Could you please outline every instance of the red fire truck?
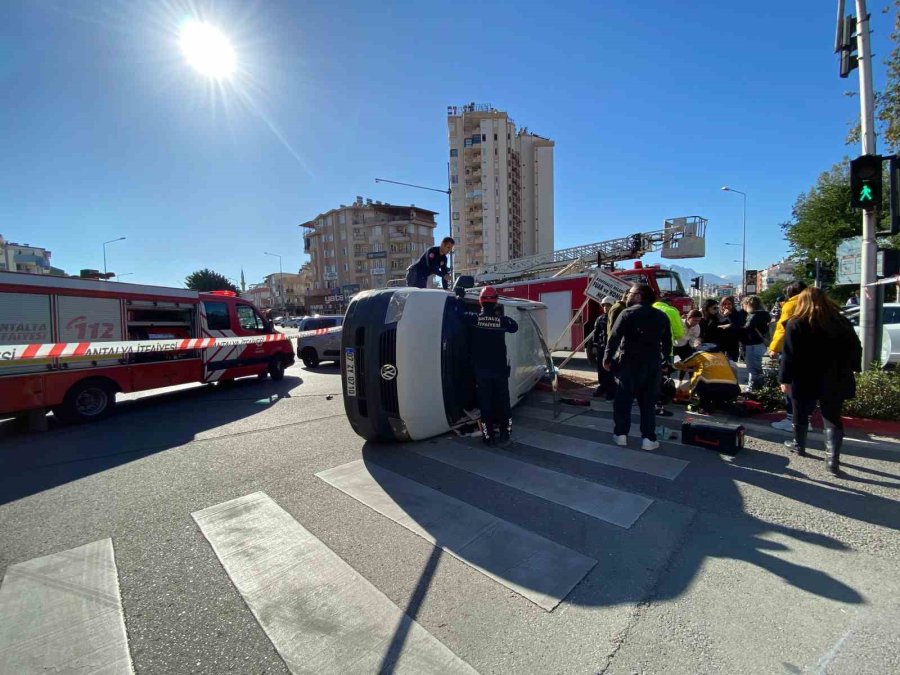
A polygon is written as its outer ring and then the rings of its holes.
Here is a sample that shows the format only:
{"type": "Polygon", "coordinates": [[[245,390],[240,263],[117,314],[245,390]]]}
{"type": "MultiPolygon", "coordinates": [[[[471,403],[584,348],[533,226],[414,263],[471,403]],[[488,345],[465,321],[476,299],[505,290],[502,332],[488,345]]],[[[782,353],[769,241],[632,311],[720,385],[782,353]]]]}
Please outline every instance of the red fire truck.
{"type": "MultiPolygon", "coordinates": [[[[496,286],[499,293],[504,296],[533,300],[544,303],[547,307],[548,340],[555,340],[579,310],[575,322],[557,344],[557,349],[571,349],[581,344],[586,334],[592,329],[600,311],[599,304],[591,302],[584,306],[585,292],[590,279],[590,273],[585,272],[565,276],[528,280],[496,286]]],[[[638,260],[633,268],[612,270],[612,274],[629,283],[645,283],[652,287],[659,297],[666,298],[683,314],[693,308],[693,302],[684,289],[678,273],[671,270],[662,269],[660,265],[645,266],[638,260]]]]}
{"type": "Polygon", "coordinates": [[[599,266],[628,283],[646,283],[661,297],[666,299],[683,313],[693,308],[693,302],[686,291],[677,272],[665,269],[658,265],[645,266],[637,259],[631,268],[616,269],[615,263],[640,258],[646,253],[660,251],[663,258],[678,259],[705,256],[705,239],[706,219],[695,216],[666,220],[664,229],[551,252],[489,265],[479,271],[476,277],[479,282],[493,284],[502,295],[538,301],[546,305],[547,336],[548,342],[556,341],[556,349],[573,349],[579,346],[590,331],[600,311],[599,304],[584,301],[593,266],[599,266]]]}
{"type": "MultiPolygon", "coordinates": [[[[272,324],[249,302],[228,291],[201,293],[192,290],[18,273],[0,272],[0,355],[5,345],[187,339],[191,338],[261,336],[275,333],[272,324]]],[[[57,417],[66,422],[86,422],[106,417],[114,408],[116,392],[125,393],[194,382],[224,382],[247,376],[281,378],[294,360],[293,347],[290,340],[275,340],[251,344],[180,351],[154,351],[104,356],[68,356],[18,361],[0,360],[0,417],[36,409],[51,409],[57,417]]]]}

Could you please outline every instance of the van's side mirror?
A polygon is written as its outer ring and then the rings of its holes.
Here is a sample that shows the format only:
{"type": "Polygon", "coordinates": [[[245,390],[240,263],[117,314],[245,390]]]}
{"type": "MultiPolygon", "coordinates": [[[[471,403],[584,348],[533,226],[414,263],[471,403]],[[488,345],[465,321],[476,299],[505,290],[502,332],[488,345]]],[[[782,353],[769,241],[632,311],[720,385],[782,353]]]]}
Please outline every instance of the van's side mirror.
{"type": "Polygon", "coordinates": [[[457,278],[453,289],[461,289],[464,291],[467,289],[473,288],[475,284],[474,276],[468,275],[462,275],[457,278]]]}

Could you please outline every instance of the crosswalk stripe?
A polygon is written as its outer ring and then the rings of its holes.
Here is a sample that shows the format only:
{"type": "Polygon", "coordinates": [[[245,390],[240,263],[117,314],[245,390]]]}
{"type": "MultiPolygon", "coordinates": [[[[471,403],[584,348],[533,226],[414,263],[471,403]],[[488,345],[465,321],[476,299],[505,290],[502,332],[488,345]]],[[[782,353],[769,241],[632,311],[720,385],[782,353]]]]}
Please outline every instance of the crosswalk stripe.
{"type": "Polygon", "coordinates": [[[315,474],[321,479],[382,515],[392,520],[548,611],[552,610],[596,564],[595,560],[461,501],[375,465],[358,460],[315,474]]]}
{"type": "Polygon", "coordinates": [[[0,673],[22,674],[56,672],[100,672],[114,674],[133,673],[121,603],[113,545],[109,538],[75,548],[10,566],[0,587],[0,673]]]}
{"type": "Polygon", "coordinates": [[[419,454],[572,509],[628,530],[654,501],[650,498],[627,492],[531,464],[473,448],[460,442],[444,442],[435,444],[423,444],[413,448],[419,454]]]}
{"type": "MultiPolygon", "coordinates": [[[[521,412],[521,419],[533,419],[541,421],[551,421],[570,426],[612,433],[614,428],[613,420],[592,415],[586,412],[574,413],[564,412],[555,418],[552,410],[531,406],[520,406],[515,409],[521,412]]],[[[633,423],[627,435],[632,438],[641,438],[639,427],[633,423]]],[[[682,446],[681,439],[671,439],[664,442],[682,446]]]]}
{"type": "Polygon", "coordinates": [[[209,542],[231,580],[292,673],[476,673],[473,669],[395,605],[379,590],[306,529],[265,493],[257,492],[193,513],[194,520],[209,542]]]}
{"type": "Polygon", "coordinates": [[[639,472],[670,480],[674,480],[688,465],[688,461],[659,454],[590,441],[548,431],[529,428],[516,434],[515,442],[551,452],[596,462],[632,471],[639,472]]]}

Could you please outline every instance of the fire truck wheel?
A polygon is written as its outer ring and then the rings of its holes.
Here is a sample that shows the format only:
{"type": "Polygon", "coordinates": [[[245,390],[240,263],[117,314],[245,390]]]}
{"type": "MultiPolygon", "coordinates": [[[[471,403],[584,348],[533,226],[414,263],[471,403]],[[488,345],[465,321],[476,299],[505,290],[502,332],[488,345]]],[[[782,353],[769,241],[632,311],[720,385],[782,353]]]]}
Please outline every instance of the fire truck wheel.
{"type": "Polygon", "coordinates": [[[280,381],[284,378],[286,366],[283,359],[277,357],[272,360],[269,366],[269,375],[273,381],[280,381]]]}
{"type": "Polygon", "coordinates": [[[319,364],[319,359],[317,353],[313,347],[306,347],[300,355],[306,368],[316,368],[319,364]]]}
{"type": "Polygon", "coordinates": [[[87,379],[74,384],[67,393],[62,404],[53,409],[54,415],[65,423],[76,424],[94,421],[107,417],[115,408],[115,387],[111,382],[100,379],[87,379]]]}

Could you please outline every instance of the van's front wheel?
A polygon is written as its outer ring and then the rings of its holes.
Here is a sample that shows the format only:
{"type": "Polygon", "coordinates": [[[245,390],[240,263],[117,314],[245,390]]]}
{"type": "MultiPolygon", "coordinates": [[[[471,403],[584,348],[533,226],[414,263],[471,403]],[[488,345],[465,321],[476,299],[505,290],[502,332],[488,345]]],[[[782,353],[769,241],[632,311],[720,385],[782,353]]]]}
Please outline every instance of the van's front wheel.
{"type": "Polygon", "coordinates": [[[312,347],[307,347],[301,352],[300,356],[304,364],[308,368],[316,368],[319,364],[319,360],[317,352],[312,347]]]}

